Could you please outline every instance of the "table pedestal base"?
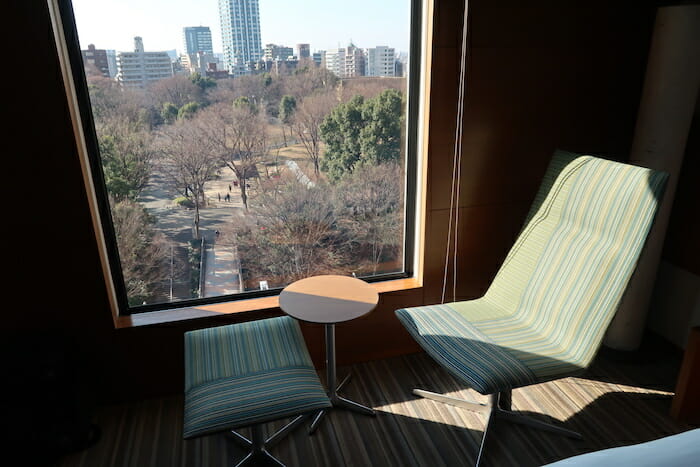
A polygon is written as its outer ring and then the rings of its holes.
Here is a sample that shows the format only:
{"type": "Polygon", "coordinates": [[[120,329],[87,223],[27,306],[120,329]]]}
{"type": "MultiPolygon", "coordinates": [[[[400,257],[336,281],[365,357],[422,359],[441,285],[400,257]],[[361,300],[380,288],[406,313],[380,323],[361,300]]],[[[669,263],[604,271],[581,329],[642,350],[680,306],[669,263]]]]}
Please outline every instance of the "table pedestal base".
{"type": "MultiPolygon", "coordinates": [[[[338,391],[349,382],[351,375],[347,375],[340,384],[336,384],[336,369],[335,346],[335,324],[325,324],[326,350],[326,366],[327,374],[328,396],[334,408],[340,408],[349,410],[363,414],[374,416],[376,412],[370,408],[353,401],[349,400],[338,395],[338,391]]],[[[313,434],[329,409],[325,409],[318,412],[315,416],[309,430],[309,434],[313,434]]]]}

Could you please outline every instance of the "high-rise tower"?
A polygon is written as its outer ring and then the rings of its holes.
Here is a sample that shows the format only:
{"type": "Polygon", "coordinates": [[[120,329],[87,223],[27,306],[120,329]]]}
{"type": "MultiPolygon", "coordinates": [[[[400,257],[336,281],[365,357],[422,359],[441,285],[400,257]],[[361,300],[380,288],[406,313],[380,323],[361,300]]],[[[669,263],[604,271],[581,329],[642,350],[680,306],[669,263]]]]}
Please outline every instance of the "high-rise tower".
{"type": "Polygon", "coordinates": [[[210,28],[206,26],[197,26],[193,27],[186,27],[183,29],[183,33],[185,49],[185,53],[189,55],[201,52],[207,54],[213,54],[212,41],[212,37],[210,28]]]}
{"type": "Polygon", "coordinates": [[[251,69],[252,63],[259,61],[262,57],[262,45],[260,33],[260,20],[258,0],[219,0],[219,10],[224,60],[224,67],[228,69],[231,74],[239,75],[248,73],[251,69]]]}

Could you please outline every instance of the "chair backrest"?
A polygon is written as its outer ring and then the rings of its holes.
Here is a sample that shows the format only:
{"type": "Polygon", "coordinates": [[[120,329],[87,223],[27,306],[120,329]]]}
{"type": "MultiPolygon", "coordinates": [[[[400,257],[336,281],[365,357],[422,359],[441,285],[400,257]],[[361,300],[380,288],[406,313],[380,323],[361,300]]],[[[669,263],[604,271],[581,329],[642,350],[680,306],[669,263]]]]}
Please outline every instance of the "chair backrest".
{"type": "Polygon", "coordinates": [[[527,330],[540,348],[548,346],[559,349],[551,353],[565,354],[568,361],[582,367],[588,366],[598,349],[608,326],[614,315],[636,265],[657,210],[668,177],[666,173],[594,157],[556,151],[523,229],[486,294],[482,300],[507,311],[514,329],[527,330]]]}

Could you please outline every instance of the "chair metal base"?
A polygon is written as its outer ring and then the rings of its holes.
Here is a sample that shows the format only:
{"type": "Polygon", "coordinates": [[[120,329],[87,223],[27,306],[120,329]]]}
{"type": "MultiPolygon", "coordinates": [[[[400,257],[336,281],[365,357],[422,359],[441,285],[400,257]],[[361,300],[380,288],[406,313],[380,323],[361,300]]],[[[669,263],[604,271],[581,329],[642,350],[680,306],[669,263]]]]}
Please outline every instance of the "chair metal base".
{"type": "MultiPolygon", "coordinates": [[[[351,374],[349,374],[338,384],[336,384],[336,367],[335,344],[335,324],[331,323],[325,325],[326,353],[326,373],[327,395],[332,405],[332,408],[341,408],[367,415],[374,416],[375,414],[374,410],[358,403],[347,399],[337,394],[350,380],[351,374]]],[[[323,409],[318,412],[313,421],[309,430],[309,434],[313,434],[319,426],[321,421],[330,409],[323,409]]]]}
{"type": "Polygon", "coordinates": [[[273,446],[309,417],[309,413],[298,416],[271,436],[266,439],[263,430],[262,425],[255,425],[251,427],[252,436],[251,440],[233,430],[230,431],[231,439],[240,445],[250,449],[249,453],[236,465],[236,467],[248,465],[254,466],[261,465],[275,465],[283,467],[285,465],[266,450],[273,446]]]}
{"type": "Polygon", "coordinates": [[[487,419],[476,463],[477,467],[481,464],[489,431],[492,431],[495,420],[498,419],[523,425],[533,428],[576,439],[582,439],[581,434],[576,432],[516,413],[511,410],[511,391],[505,391],[489,395],[489,402],[485,404],[452,397],[419,389],[414,389],[413,393],[421,397],[473,411],[483,412],[487,414],[487,419]]]}
{"type": "MultiPolygon", "coordinates": [[[[340,408],[353,411],[359,413],[372,416],[377,415],[373,409],[338,395],[338,391],[350,381],[351,374],[348,374],[328,395],[332,405],[332,408],[340,408]]],[[[321,409],[315,416],[308,431],[309,435],[315,432],[323,418],[330,409],[321,409]]]]}

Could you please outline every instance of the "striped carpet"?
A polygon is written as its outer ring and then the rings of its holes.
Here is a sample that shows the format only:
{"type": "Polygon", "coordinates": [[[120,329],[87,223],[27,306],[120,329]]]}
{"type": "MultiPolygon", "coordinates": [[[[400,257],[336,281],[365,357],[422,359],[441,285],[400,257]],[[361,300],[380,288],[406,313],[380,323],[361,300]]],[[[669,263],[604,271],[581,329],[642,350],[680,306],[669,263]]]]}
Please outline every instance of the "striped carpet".
{"type": "MultiPolygon", "coordinates": [[[[343,392],[346,397],[376,408],[377,417],[370,417],[335,409],[326,417],[315,434],[310,437],[302,427],[271,449],[272,453],[289,466],[473,466],[484,423],[481,415],[415,397],[410,390],[417,387],[465,398],[484,400],[483,396],[462,386],[423,353],[339,368],[340,376],[351,370],[353,378],[343,392]]],[[[688,430],[693,427],[675,422],[668,414],[681,357],[674,352],[663,352],[645,347],[629,356],[603,349],[585,376],[535,385],[513,391],[513,409],[582,433],[585,440],[575,441],[513,425],[497,425],[487,447],[485,466],[535,466],[585,452],[646,441],[688,430]]],[[[232,466],[244,455],[242,449],[221,434],[187,441],[182,440],[183,397],[177,396],[100,409],[94,419],[103,432],[100,441],[91,448],[65,457],[59,467],[124,466],[205,467],[232,466]]],[[[268,429],[280,427],[281,423],[268,424],[268,429]]]]}

